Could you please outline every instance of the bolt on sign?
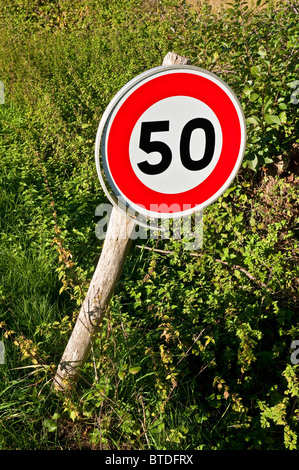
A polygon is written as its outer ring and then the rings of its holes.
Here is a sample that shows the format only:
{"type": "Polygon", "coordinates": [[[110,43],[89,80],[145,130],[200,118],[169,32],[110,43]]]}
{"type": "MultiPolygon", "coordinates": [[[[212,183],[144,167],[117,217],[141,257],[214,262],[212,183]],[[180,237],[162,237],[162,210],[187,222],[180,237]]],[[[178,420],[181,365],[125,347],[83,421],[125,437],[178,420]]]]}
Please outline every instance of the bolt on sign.
{"type": "Polygon", "coordinates": [[[215,201],[231,184],[242,162],[246,143],[246,127],[244,114],[237,97],[228,85],[215,74],[197,67],[186,65],[156,67],[141,74],[130,81],[116,94],[105,111],[98,127],[95,146],[95,156],[98,175],[103,188],[109,200],[115,205],[116,198],[122,202],[123,206],[146,217],[171,218],[186,216],[203,209],[215,201]],[[109,191],[104,181],[103,171],[110,187],[109,191]]]}

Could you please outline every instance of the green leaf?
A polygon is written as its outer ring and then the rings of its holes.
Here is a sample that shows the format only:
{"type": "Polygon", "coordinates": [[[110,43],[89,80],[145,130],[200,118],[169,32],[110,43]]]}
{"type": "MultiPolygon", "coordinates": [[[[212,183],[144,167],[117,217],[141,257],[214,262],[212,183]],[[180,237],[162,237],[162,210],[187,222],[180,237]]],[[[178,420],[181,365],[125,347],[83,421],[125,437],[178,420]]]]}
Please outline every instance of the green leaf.
{"type": "Polygon", "coordinates": [[[280,125],[282,124],[280,120],[279,116],[273,115],[266,115],[265,118],[266,123],[271,125],[272,124],[276,124],[280,125]]]}
{"type": "Polygon", "coordinates": [[[249,96],[251,94],[252,90],[252,88],[250,87],[245,87],[243,91],[243,92],[245,96],[249,96]]]}
{"type": "Polygon", "coordinates": [[[139,366],[136,366],[129,368],[129,373],[134,375],[138,373],[141,369],[141,367],[139,366]]]}
{"type": "Polygon", "coordinates": [[[264,102],[264,110],[266,111],[273,103],[273,99],[270,95],[270,97],[265,97],[264,102]]]}
{"type": "Polygon", "coordinates": [[[78,413],[74,410],[71,410],[69,413],[69,415],[73,422],[76,420],[77,416],[78,413]]]}
{"type": "Polygon", "coordinates": [[[253,170],[255,170],[258,164],[258,157],[255,155],[253,159],[246,162],[248,167],[253,170]]]}
{"type": "Polygon", "coordinates": [[[252,66],[250,69],[252,75],[255,76],[259,76],[261,71],[259,66],[252,66]]]}
{"type": "Polygon", "coordinates": [[[287,121],[287,115],[285,111],[283,111],[279,114],[279,118],[281,122],[281,123],[285,124],[287,121]]]}
{"type": "Polygon", "coordinates": [[[50,419],[45,419],[43,423],[45,427],[46,429],[47,427],[48,432],[55,432],[57,430],[57,426],[56,422],[50,419]]]}
{"type": "Polygon", "coordinates": [[[234,274],[239,280],[241,277],[241,275],[239,271],[238,270],[234,270],[234,274]]]}
{"type": "Polygon", "coordinates": [[[254,115],[251,116],[246,119],[246,121],[248,124],[252,124],[256,126],[259,125],[260,122],[258,117],[254,115]]]}
{"type": "Polygon", "coordinates": [[[266,50],[262,47],[260,47],[258,51],[258,53],[263,59],[267,54],[266,50]]]}
{"type": "Polygon", "coordinates": [[[123,380],[125,378],[126,372],[122,370],[121,369],[118,373],[118,378],[119,376],[120,380],[123,380]]]}
{"type": "Polygon", "coordinates": [[[252,92],[254,93],[251,93],[249,98],[251,102],[252,102],[256,101],[259,97],[261,95],[256,94],[258,93],[252,92]]]}

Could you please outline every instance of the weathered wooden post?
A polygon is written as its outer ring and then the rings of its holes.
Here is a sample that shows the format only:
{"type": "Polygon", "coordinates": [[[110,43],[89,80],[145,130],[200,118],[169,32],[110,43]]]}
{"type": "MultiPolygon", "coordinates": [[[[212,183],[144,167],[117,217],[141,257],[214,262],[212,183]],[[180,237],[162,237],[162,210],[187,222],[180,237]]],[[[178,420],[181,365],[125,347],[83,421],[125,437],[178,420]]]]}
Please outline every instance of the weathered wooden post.
{"type": "MultiPolygon", "coordinates": [[[[105,239],[100,257],[86,296],[79,313],[73,330],[58,367],[54,380],[53,385],[56,390],[65,391],[74,387],[90,351],[93,339],[97,333],[117,284],[119,279],[129,250],[131,245],[131,240],[130,236],[134,227],[134,221],[124,215],[114,207],[112,211],[105,239]]],[[[166,66],[179,64],[184,65],[190,64],[189,59],[180,56],[174,53],[169,52],[165,57],[162,65],[166,66]]]]}

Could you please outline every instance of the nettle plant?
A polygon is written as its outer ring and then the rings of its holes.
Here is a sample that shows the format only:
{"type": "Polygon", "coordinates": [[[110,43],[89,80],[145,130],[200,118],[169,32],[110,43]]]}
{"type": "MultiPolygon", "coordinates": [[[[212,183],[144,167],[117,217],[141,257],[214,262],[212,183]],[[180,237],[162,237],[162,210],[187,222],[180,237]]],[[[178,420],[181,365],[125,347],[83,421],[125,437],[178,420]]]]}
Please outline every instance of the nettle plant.
{"type": "Polygon", "coordinates": [[[299,34],[297,24],[298,19],[296,10],[284,2],[276,2],[275,9],[270,2],[258,2],[250,7],[246,1],[228,2],[229,8],[215,14],[206,6],[195,11],[192,20],[188,14],[188,25],[192,32],[192,49],[190,42],[187,47],[187,55],[198,65],[219,74],[232,88],[238,96],[243,107],[247,123],[248,139],[244,162],[244,166],[256,171],[261,166],[270,166],[278,161],[287,165],[292,144],[298,141],[298,107],[294,89],[299,76],[298,54],[299,34]]]}
{"type": "Polygon", "coordinates": [[[284,170],[288,165],[289,155],[292,144],[298,141],[298,109],[291,99],[292,92],[291,87],[293,82],[299,76],[298,55],[298,43],[299,35],[294,12],[285,8],[284,4],[280,4],[275,12],[266,9],[261,15],[261,21],[256,17],[251,19],[245,12],[245,17],[240,13],[241,19],[247,23],[243,27],[245,46],[248,53],[242,75],[244,82],[242,89],[242,102],[246,115],[248,127],[248,142],[246,159],[244,166],[254,169],[274,163],[280,163],[284,170]],[[283,24],[278,30],[277,25],[283,24]]]}

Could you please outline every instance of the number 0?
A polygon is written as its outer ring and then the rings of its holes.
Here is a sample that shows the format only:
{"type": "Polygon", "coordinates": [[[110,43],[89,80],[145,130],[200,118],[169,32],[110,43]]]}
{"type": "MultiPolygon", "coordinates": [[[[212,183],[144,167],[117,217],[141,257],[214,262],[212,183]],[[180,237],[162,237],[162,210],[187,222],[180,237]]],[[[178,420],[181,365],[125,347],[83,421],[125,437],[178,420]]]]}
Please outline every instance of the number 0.
{"type": "Polygon", "coordinates": [[[214,154],[215,144],[215,133],[214,128],[212,124],[209,120],[202,118],[197,118],[188,122],[183,129],[181,136],[180,145],[180,150],[181,160],[184,167],[189,170],[194,171],[202,170],[203,169],[210,164],[214,154]],[[190,155],[190,143],[192,132],[196,129],[203,129],[205,133],[206,141],[205,150],[203,158],[199,160],[193,160],[190,155]]]}
{"type": "MultiPolygon", "coordinates": [[[[189,121],[183,128],[180,141],[180,155],[183,166],[187,169],[193,171],[201,170],[210,164],[214,154],[215,146],[215,132],[213,124],[207,119],[203,118],[196,118],[189,121]],[[190,153],[190,147],[191,135],[195,129],[203,129],[205,133],[205,149],[203,158],[199,160],[192,160],[190,153]]],[[[169,121],[151,121],[141,123],[141,128],[139,148],[147,153],[158,152],[161,154],[161,161],[157,164],[150,164],[147,160],[138,164],[139,169],[146,174],[153,175],[159,174],[165,171],[171,163],[172,159],[172,151],[166,143],[159,141],[151,141],[151,132],[162,132],[169,131],[169,121]]]]}

